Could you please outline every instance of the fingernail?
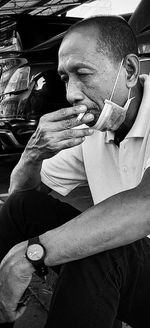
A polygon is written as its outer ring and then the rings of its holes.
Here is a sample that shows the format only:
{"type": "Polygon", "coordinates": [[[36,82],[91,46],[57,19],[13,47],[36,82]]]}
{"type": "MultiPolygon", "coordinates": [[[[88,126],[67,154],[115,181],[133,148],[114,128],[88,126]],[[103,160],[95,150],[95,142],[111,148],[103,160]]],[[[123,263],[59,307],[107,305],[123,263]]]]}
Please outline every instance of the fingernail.
{"type": "Polygon", "coordinates": [[[93,120],[94,119],[94,115],[92,114],[87,114],[86,118],[89,120],[93,120]]]}
{"type": "Polygon", "coordinates": [[[93,134],[94,130],[93,129],[89,129],[89,133],[92,134],[93,134]]]}
{"type": "Polygon", "coordinates": [[[82,110],[87,110],[87,107],[84,105],[82,105],[78,108],[82,110]]]}

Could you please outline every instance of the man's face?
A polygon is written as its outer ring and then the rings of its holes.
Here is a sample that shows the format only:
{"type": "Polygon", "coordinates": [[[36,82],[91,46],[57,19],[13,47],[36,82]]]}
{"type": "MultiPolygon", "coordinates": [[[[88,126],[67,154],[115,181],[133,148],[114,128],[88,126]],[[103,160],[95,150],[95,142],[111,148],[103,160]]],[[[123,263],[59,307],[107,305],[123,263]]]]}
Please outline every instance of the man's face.
{"type": "MultiPolygon", "coordinates": [[[[103,108],[105,99],[110,99],[119,68],[119,64],[115,64],[112,58],[112,60],[102,53],[96,50],[97,44],[97,30],[93,27],[80,28],[80,27],[69,34],[63,41],[60,47],[59,54],[59,61],[58,72],[61,77],[62,81],[64,81],[66,86],[66,95],[68,102],[72,105],[79,105],[83,104],[87,106],[88,110],[98,115],[99,116],[103,108]]],[[[115,101],[119,105],[124,105],[127,98],[128,91],[126,87],[125,78],[125,74],[121,72],[125,68],[122,68],[120,73],[119,80],[112,101],[115,101]]]]}

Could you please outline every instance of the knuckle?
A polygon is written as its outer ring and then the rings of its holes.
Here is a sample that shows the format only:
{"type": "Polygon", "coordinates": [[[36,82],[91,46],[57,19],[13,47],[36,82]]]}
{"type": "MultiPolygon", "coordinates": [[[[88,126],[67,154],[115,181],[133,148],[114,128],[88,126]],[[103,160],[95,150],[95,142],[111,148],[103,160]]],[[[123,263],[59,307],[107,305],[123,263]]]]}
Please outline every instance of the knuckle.
{"type": "Polygon", "coordinates": [[[47,114],[45,114],[42,116],[41,117],[39,121],[39,124],[41,124],[47,120],[47,114]]]}
{"type": "Polygon", "coordinates": [[[39,122],[37,129],[42,129],[48,126],[49,126],[50,122],[50,115],[48,114],[43,115],[40,119],[39,122]]]}
{"type": "Polygon", "coordinates": [[[41,137],[44,137],[45,135],[45,127],[41,125],[42,126],[39,126],[38,132],[41,137]]]}
{"type": "Polygon", "coordinates": [[[14,262],[12,261],[11,260],[8,264],[7,270],[8,268],[8,273],[11,272],[9,273],[13,272],[14,268],[14,262]]]}
{"type": "Polygon", "coordinates": [[[51,118],[52,112],[51,113],[47,113],[41,116],[41,119],[45,121],[46,121],[51,118]]]}
{"type": "Polygon", "coordinates": [[[87,136],[91,133],[89,133],[89,129],[82,129],[81,132],[81,136],[87,136]]]}
{"type": "Polygon", "coordinates": [[[67,115],[67,110],[68,109],[65,108],[61,109],[61,113],[62,117],[66,117],[67,115]]]}
{"type": "Polygon", "coordinates": [[[77,114],[78,112],[79,107],[77,106],[73,106],[72,109],[73,114],[77,114]]]}
{"type": "Polygon", "coordinates": [[[10,273],[13,277],[20,278],[23,273],[24,273],[24,269],[22,265],[22,262],[19,262],[15,263],[12,267],[11,265],[10,272],[10,273]]]}
{"type": "Polygon", "coordinates": [[[72,127],[72,120],[68,119],[66,120],[65,121],[65,128],[69,129],[70,128],[72,127]]]}
{"type": "Polygon", "coordinates": [[[89,130],[85,129],[84,131],[83,129],[83,135],[88,136],[89,134],[89,130]]]}
{"type": "Polygon", "coordinates": [[[75,136],[75,131],[73,129],[69,129],[71,130],[66,131],[66,137],[71,138],[75,136]]]}
{"type": "Polygon", "coordinates": [[[77,139],[74,138],[69,140],[68,139],[67,146],[70,147],[71,147],[75,145],[75,140],[77,139]]]}
{"type": "Polygon", "coordinates": [[[43,139],[43,143],[45,146],[51,144],[53,142],[53,138],[50,137],[46,132],[47,131],[43,131],[42,134],[43,139]]]}
{"type": "Polygon", "coordinates": [[[28,267],[24,265],[22,261],[18,262],[20,263],[16,263],[16,265],[14,265],[11,269],[10,276],[13,277],[15,278],[13,279],[17,279],[18,283],[22,281],[24,281],[29,277],[31,273],[30,272],[30,266],[28,266],[28,267]]]}
{"type": "Polygon", "coordinates": [[[39,136],[39,137],[44,139],[47,138],[48,128],[47,130],[47,125],[43,124],[42,125],[38,127],[37,136],[39,136]]]}
{"type": "Polygon", "coordinates": [[[10,268],[10,273],[12,277],[15,276],[17,277],[19,274],[19,272],[18,267],[17,267],[14,265],[13,264],[10,268]]]}

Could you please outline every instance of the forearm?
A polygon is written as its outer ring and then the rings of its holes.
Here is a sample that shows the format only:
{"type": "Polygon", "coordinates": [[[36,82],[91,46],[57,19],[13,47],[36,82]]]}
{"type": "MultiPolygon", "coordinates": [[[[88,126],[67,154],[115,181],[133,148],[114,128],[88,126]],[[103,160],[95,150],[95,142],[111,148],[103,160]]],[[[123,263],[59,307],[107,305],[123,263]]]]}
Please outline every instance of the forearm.
{"type": "Polygon", "coordinates": [[[37,189],[40,187],[41,180],[40,176],[40,172],[42,163],[42,161],[36,161],[36,159],[33,155],[28,156],[27,152],[25,151],[22,155],[18,163],[12,172],[10,180],[10,185],[9,192],[11,193],[15,191],[20,191],[24,190],[37,189]]]}
{"type": "Polygon", "coordinates": [[[83,213],[76,218],[63,225],[40,236],[41,242],[46,245],[47,252],[46,265],[55,265],[79,259],[107,250],[128,244],[142,238],[150,233],[150,221],[149,217],[150,209],[150,205],[149,196],[143,195],[141,198],[141,192],[137,187],[136,189],[123,192],[112,197],[102,202],[83,213]]]}

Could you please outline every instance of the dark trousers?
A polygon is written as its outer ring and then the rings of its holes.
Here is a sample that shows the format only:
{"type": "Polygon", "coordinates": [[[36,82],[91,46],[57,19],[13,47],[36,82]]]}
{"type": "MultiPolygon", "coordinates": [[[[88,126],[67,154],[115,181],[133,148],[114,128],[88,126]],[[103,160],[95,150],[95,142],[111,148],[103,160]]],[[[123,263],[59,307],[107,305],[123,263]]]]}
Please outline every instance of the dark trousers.
{"type": "MultiPolygon", "coordinates": [[[[134,328],[150,328],[150,322],[149,314],[150,310],[150,240],[146,238],[129,245],[111,250],[63,265],[54,293],[51,304],[47,322],[45,328],[58,328],[62,327],[69,328],[112,328],[116,318],[129,324],[134,328]]],[[[13,194],[1,209],[0,222],[0,255],[2,260],[4,256],[13,245],[34,236],[41,234],[62,224],[79,214],[78,210],[51,197],[43,193],[32,191],[13,194]]]]}

